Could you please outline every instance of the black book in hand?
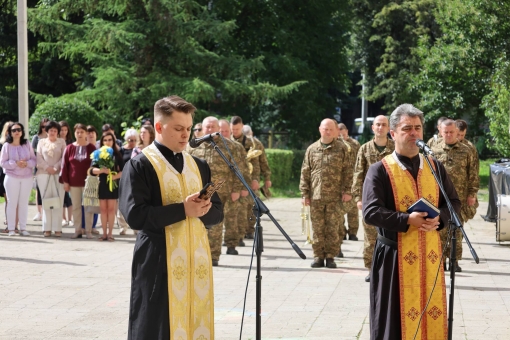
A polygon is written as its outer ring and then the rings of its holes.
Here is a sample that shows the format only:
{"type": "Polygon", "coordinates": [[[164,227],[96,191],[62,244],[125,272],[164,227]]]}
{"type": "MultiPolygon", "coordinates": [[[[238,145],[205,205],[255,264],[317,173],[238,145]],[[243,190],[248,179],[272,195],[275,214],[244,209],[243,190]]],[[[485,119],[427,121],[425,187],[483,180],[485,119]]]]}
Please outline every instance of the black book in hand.
{"type": "Polygon", "coordinates": [[[407,210],[408,213],[417,212],[427,212],[428,214],[429,215],[425,218],[433,218],[437,217],[440,213],[440,210],[436,207],[430,202],[424,198],[422,197],[410,206],[407,210]]]}

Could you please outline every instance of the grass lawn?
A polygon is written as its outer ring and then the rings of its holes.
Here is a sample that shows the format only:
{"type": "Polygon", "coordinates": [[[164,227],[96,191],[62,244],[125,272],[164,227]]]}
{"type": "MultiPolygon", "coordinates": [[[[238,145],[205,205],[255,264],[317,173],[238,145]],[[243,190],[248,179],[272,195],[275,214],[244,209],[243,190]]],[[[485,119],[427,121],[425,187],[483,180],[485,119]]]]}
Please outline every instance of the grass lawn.
{"type": "Polygon", "coordinates": [[[497,159],[487,159],[485,160],[480,160],[479,177],[480,175],[480,189],[478,193],[478,200],[480,201],[487,202],[488,200],[488,190],[490,175],[490,165],[494,163],[497,159]]]}

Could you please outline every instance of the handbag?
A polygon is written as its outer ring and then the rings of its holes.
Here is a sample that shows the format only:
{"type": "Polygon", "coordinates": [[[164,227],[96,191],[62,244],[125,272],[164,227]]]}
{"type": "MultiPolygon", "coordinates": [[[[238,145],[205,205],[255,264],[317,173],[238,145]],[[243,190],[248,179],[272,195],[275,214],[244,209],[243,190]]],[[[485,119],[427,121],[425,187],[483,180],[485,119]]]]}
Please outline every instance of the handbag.
{"type": "Polygon", "coordinates": [[[42,200],[42,205],[44,210],[50,210],[62,208],[63,204],[63,203],[60,198],[58,187],[55,181],[55,175],[50,175],[50,178],[48,179],[42,200]],[[46,197],[47,190],[49,184],[52,178],[56,189],[56,196],[48,197],[46,197]]]}
{"type": "Polygon", "coordinates": [[[98,176],[89,175],[91,170],[89,168],[87,177],[85,181],[85,187],[83,193],[83,206],[86,207],[88,206],[97,207],[100,205],[98,195],[99,183],[100,181],[98,176]]]}

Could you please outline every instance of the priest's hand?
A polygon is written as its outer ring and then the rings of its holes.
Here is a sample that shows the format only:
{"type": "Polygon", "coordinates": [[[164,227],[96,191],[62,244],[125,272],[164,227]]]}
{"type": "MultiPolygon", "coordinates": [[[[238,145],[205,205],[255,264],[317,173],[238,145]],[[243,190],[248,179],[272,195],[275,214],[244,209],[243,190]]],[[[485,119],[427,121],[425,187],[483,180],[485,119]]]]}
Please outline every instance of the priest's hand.
{"type": "Polygon", "coordinates": [[[409,215],[408,222],[406,222],[410,225],[416,226],[421,231],[433,231],[437,229],[439,225],[439,215],[432,219],[425,217],[429,214],[426,212],[414,212],[409,215]]]}
{"type": "Polygon", "coordinates": [[[212,205],[210,199],[204,200],[199,198],[200,193],[198,192],[191,195],[187,196],[184,202],[183,201],[185,211],[185,215],[189,217],[200,217],[204,216],[208,212],[212,205]]]}

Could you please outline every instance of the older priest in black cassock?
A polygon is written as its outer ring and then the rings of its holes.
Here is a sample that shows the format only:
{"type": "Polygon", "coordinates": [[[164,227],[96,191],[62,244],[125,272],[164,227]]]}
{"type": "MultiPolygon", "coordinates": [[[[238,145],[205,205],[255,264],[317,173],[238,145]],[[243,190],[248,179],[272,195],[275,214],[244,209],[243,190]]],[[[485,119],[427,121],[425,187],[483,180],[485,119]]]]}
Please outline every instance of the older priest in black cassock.
{"type": "Polygon", "coordinates": [[[184,151],[190,135],[195,107],[176,95],[160,99],[154,106],[156,139],[153,144],[143,149],[141,154],[132,159],[125,165],[120,184],[120,209],[132,229],[139,230],[134,250],[132,271],[128,339],[214,339],[214,304],[211,255],[205,226],[217,225],[223,218],[222,203],[215,193],[209,201],[198,198],[200,189],[211,180],[210,168],[205,161],[191,156],[184,151]]]}
{"type": "MultiPolygon", "coordinates": [[[[416,340],[447,339],[447,320],[446,297],[444,271],[441,262],[442,251],[438,230],[447,226],[450,216],[446,203],[424,158],[415,144],[417,139],[423,139],[423,113],[409,104],[402,104],[392,113],[390,119],[390,133],[395,142],[395,152],[369,167],[363,187],[363,217],[366,223],[377,227],[378,235],[373,257],[370,285],[370,340],[380,340],[413,339],[417,332],[416,340]],[[433,219],[426,217],[428,213],[414,212],[410,214],[405,211],[422,196],[440,209],[440,215],[433,219]],[[439,269],[439,275],[436,282],[436,274],[439,269]]],[[[433,160],[432,164],[441,177],[444,188],[456,212],[460,213],[460,202],[452,183],[441,163],[433,160]]]]}

